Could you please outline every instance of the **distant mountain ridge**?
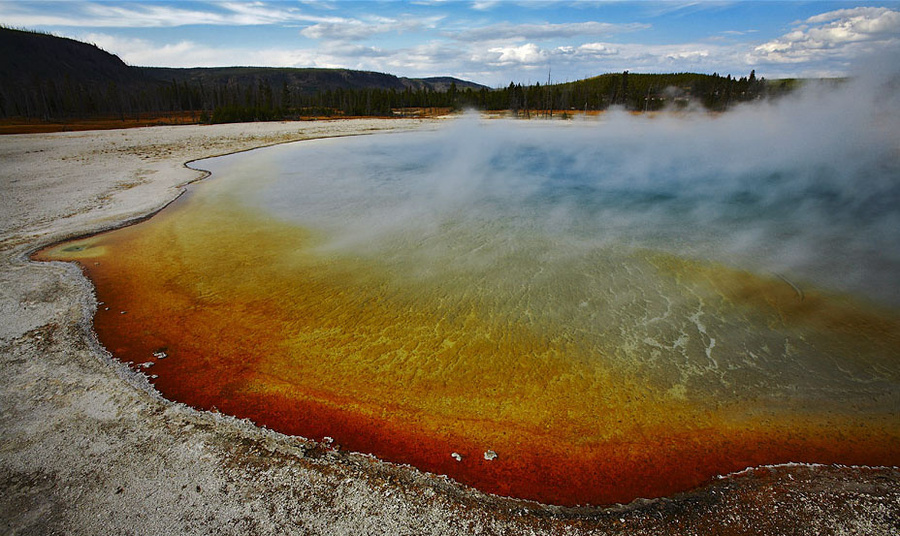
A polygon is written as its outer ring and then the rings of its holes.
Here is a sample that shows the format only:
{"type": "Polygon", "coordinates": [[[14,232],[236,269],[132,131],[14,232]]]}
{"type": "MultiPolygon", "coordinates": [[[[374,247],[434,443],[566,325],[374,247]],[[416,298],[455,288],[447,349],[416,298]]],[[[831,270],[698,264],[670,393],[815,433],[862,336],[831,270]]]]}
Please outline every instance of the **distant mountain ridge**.
{"type": "Polygon", "coordinates": [[[433,91],[446,91],[454,82],[458,89],[480,89],[487,86],[451,77],[409,78],[378,72],[343,69],[265,67],[174,68],[129,66],[118,57],[91,44],[49,34],[0,27],[0,77],[6,81],[16,81],[35,77],[48,79],[65,77],[83,82],[149,83],[155,80],[165,82],[201,81],[205,83],[225,83],[229,81],[267,80],[274,85],[285,82],[307,93],[332,89],[394,89],[398,90],[427,88],[433,91]]]}
{"type": "Polygon", "coordinates": [[[146,83],[145,75],[140,71],[128,66],[118,56],[109,53],[91,44],[43,33],[23,31],[0,27],[0,81],[3,85],[32,81],[36,79],[60,79],[68,77],[72,81],[84,83],[146,83]]]}
{"type": "Polygon", "coordinates": [[[179,92],[183,89],[196,93],[196,87],[205,87],[209,90],[224,88],[256,91],[259,87],[303,97],[336,90],[359,91],[416,91],[447,92],[453,85],[457,89],[488,90],[486,86],[450,77],[409,78],[383,73],[345,69],[246,67],[184,68],[139,67],[127,65],[117,56],[90,44],[49,34],[0,27],[0,117],[24,116],[45,118],[62,115],[84,115],[184,108],[179,92]]]}
{"type": "Polygon", "coordinates": [[[459,89],[471,88],[477,90],[487,86],[450,77],[416,78],[399,77],[384,73],[343,69],[307,68],[236,67],[190,68],[175,68],[143,67],[140,70],[150,78],[165,82],[219,84],[237,83],[242,84],[251,82],[264,81],[275,87],[280,87],[286,83],[289,88],[299,90],[302,94],[309,95],[322,91],[341,89],[376,89],[401,91],[407,89],[419,90],[424,88],[438,92],[447,91],[453,83],[459,89]]]}

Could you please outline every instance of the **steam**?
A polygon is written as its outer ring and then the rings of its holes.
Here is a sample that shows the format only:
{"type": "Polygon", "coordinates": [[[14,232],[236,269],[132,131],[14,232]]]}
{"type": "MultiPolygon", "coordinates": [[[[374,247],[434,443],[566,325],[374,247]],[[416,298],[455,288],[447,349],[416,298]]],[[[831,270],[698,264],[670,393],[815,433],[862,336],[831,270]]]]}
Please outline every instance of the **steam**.
{"type": "MultiPolygon", "coordinates": [[[[485,120],[469,114],[433,131],[311,142],[248,155],[248,165],[269,168],[274,180],[248,201],[283,218],[322,231],[330,238],[323,247],[332,253],[385,256],[406,255],[424,267],[431,263],[448,270],[488,265],[515,251],[555,258],[583,255],[607,248],[659,249],[690,258],[706,259],[862,295],[891,306],[900,306],[900,129],[900,73],[883,62],[846,81],[815,84],[780,100],[746,105],[717,116],[702,113],[637,116],[614,110],[595,120],[555,121],[485,120]]],[[[216,174],[228,174],[227,164],[214,164],[216,174]]]]}

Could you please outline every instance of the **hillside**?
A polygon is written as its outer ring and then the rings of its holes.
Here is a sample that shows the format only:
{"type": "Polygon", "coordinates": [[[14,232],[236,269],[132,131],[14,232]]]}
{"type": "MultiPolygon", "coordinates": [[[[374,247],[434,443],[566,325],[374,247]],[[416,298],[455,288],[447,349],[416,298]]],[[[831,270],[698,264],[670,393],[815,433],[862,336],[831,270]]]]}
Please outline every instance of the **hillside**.
{"type": "Polygon", "coordinates": [[[769,88],[766,80],[756,78],[755,70],[739,79],[730,75],[686,73],[642,74],[625,72],[608,74],[554,86],[550,97],[555,106],[564,109],[602,109],[614,105],[637,111],[651,111],[667,108],[681,108],[694,103],[711,110],[723,111],[734,104],[763,98],[768,95],[769,88]]]}
{"type": "Polygon", "coordinates": [[[333,113],[375,115],[390,114],[391,106],[400,105],[398,100],[379,93],[373,100],[373,92],[420,94],[447,92],[454,83],[457,89],[488,89],[478,84],[448,77],[416,79],[398,77],[390,74],[342,69],[241,67],[213,68],[161,68],[128,66],[119,58],[93,45],[51,35],[0,27],[0,117],[22,117],[48,120],[106,115],[131,116],[137,114],[188,111],[206,111],[208,116],[218,109],[241,109],[241,118],[248,114],[254,119],[272,119],[276,108],[279,115],[290,114],[293,108],[300,115],[306,110],[333,113]],[[273,113],[260,113],[265,108],[273,113]]]}
{"type": "Polygon", "coordinates": [[[169,83],[173,81],[177,83],[202,84],[207,86],[222,85],[235,85],[245,86],[262,82],[279,89],[286,85],[291,90],[303,95],[314,95],[322,91],[368,89],[393,90],[397,91],[426,89],[439,92],[448,90],[452,82],[460,89],[479,89],[486,86],[449,77],[414,79],[376,72],[341,69],[302,68],[233,67],[221,68],[165,68],[145,67],[139,69],[150,78],[169,83]]]}
{"type": "Polygon", "coordinates": [[[142,83],[144,77],[143,73],[128,66],[121,59],[90,44],[46,34],[0,28],[0,81],[4,86],[31,82],[35,80],[60,80],[67,79],[72,82],[98,84],[113,83],[142,83]]]}
{"type": "Polygon", "coordinates": [[[513,83],[499,90],[450,77],[405,78],[383,73],[342,69],[241,67],[199,68],[129,67],[117,57],[92,45],[45,34],[0,28],[0,118],[53,121],[102,117],[139,120],[143,117],[180,116],[190,121],[231,122],[277,120],[327,116],[384,116],[450,109],[510,110],[514,115],[553,115],[553,111],[599,111],[614,106],[635,111],[647,111],[698,106],[722,112],[737,103],[779,96],[791,91],[798,84],[783,82],[771,84],[751,72],[748,76],[737,77],[694,73],[642,74],[624,71],[561,84],[525,86],[513,83]]]}

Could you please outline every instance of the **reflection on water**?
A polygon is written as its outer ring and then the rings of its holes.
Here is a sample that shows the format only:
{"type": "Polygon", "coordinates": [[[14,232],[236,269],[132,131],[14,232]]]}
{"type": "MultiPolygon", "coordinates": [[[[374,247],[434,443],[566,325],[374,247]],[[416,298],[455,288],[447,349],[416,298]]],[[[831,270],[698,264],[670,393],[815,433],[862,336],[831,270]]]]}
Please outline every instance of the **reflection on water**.
{"type": "Polygon", "coordinates": [[[437,132],[306,142],[204,161],[215,177],[153,219],[136,226],[47,249],[39,257],[81,260],[103,303],[95,320],[100,339],[120,360],[146,364],[162,394],[204,409],[216,408],[292,434],[334,438],[339,445],[449,476],[486,491],[560,504],[602,504],[673,493],[749,465],[789,461],[900,464],[900,318],[897,313],[898,244],[897,185],[876,174],[897,172],[880,154],[846,167],[810,157],[738,151],[728,143],[761,144],[756,138],[725,142],[716,131],[729,123],[706,120],[703,140],[685,138],[683,122],[612,118],[598,124],[539,125],[460,121],[437,132]],[[861,180],[880,192],[877,196],[858,187],[861,180]]]}

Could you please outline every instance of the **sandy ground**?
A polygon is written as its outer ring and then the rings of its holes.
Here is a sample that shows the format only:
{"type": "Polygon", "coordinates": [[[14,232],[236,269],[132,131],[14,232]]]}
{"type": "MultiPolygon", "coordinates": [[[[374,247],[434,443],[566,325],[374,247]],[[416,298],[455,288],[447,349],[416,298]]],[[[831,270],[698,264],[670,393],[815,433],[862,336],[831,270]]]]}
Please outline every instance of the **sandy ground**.
{"type": "Polygon", "coordinates": [[[795,465],[759,468],[715,480],[702,489],[675,497],[605,509],[560,509],[486,496],[439,477],[256,428],[250,422],[198,411],[161,399],[143,379],[112,360],[93,335],[90,323],[96,304],[91,286],[77,267],[60,263],[34,263],[26,260],[30,251],[54,241],[125,224],[160,209],[177,196],[185,184],[204,176],[183,166],[188,160],[292,140],[366,133],[387,129],[429,128],[435,123],[416,120],[355,120],[347,121],[168,127],[0,137],[0,491],[0,532],[7,534],[759,534],[900,534],[900,472],[895,468],[856,468],[795,465]]]}

